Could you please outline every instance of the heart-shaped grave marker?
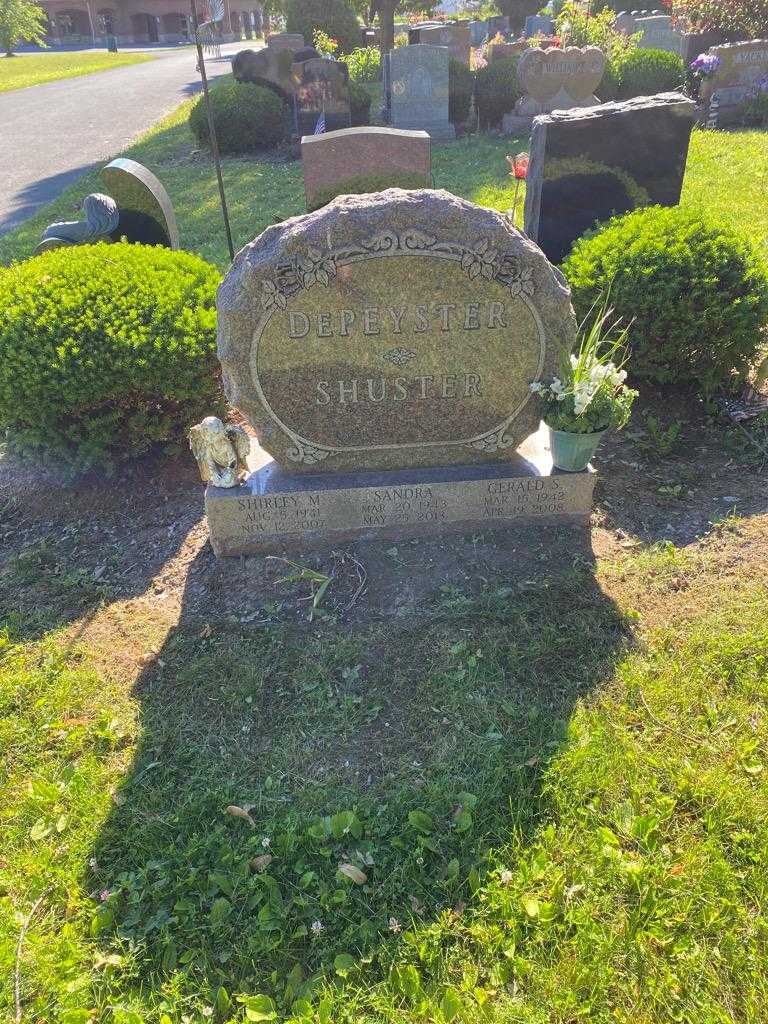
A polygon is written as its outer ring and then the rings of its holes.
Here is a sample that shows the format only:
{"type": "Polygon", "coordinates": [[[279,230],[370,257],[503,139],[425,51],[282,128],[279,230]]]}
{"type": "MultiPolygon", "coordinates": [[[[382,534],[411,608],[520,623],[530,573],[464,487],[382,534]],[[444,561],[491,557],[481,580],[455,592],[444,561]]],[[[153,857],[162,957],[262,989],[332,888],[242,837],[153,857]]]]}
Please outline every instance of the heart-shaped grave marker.
{"type": "Polygon", "coordinates": [[[547,49],[533,48],[522,54],[518,64],[518,80],[525,94],[548,110],[589,105],[596,103],[594,93],[602,79],[605,68],[605,54],[596,47],[579,48],[569,47],[565,49],[551,48],[547,49]]]}

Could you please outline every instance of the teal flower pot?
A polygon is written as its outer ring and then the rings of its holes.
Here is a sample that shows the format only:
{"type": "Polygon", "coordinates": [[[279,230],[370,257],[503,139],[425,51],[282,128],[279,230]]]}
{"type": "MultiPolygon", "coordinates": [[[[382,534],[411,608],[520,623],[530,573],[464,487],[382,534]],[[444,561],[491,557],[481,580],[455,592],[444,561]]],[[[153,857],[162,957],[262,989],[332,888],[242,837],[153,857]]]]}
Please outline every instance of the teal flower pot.
{"type": "Polygon", "coordinates": [[[578,472],[586,469],[593,457],[597,448],[606,432],[605,430],[594,433],[582,434],[556,430],[548,426],[553,463],[556,468],[571,472],[578,472]]]}

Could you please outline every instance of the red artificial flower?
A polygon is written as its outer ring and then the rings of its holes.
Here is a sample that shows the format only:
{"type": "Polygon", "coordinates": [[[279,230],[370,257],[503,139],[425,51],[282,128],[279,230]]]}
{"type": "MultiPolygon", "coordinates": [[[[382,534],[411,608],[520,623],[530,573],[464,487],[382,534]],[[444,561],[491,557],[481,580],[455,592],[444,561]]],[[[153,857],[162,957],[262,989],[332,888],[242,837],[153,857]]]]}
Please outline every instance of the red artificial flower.
{"type": "Polygon", "coordinates": [[[517,179],[525,179],[527,175],[529,160],[529,155],[526,151],[518,154],[513,158],[507,158],[511,166],[513,175],[517,179]]]}

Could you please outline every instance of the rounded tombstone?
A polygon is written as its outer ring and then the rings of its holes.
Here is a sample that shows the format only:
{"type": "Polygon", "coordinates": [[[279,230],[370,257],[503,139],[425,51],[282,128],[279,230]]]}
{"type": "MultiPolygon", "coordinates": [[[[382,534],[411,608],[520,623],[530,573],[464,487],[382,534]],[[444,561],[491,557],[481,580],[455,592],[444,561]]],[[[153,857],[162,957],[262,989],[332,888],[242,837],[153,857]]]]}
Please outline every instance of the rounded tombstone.
{"type": "Polygon", "coordinates": [[[540,406],[529,385],[556,373],[575,342],[576,324],[565,280],[533,242],[512,227],[504,216],[441,191],[391,189],[373,194],[341,196],[319,210],[270,227],[238,253],[218,292],[218,347],[227,397],[253,424],[262,446],[284,467],[306,472],[387,469],[506,460],[540,424],[540,406]]]}

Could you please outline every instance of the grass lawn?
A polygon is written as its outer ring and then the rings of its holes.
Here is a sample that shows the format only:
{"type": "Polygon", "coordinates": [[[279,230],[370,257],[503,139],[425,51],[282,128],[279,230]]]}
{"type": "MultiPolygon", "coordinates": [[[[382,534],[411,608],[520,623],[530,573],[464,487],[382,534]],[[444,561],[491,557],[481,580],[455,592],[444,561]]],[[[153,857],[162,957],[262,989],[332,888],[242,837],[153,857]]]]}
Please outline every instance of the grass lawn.
{"type": "MultiPolygon", "coordinates": [[[[768,131],[716,132],[696,130],[692,139],[681,203],[720,215],[749,234],[768,253],[768,207],[763,200],[768,190],[768,131]]],[[[196,151],[186,124],[189,105],[184,105],[125,153],[152,168],[168,190],[178,217],[183,248],[195,251],[225,270],[229,262],[220,215],[215,174],[209,157],[196,151]]],[[[261,158],[243,159],[225,158],[223,173],[236,249],[250,241],[272,222],[305,212],[301,163],[296,160],[261,158]]],[[[436,187],[444,187],[465,198],[504,211],[511,209],[514,186],[510,181],[505,154],[522,150],[528,142],[482,135],[465,138],[452,144],[433,147],[433,176],[436,187]]],[[[59,199],[7,237],[0,238],[0,263],[28,257],[49,222],[77,217],[80,203],[89,192],[101,190],[97,175],[92,173],[67,190],[59,199]]],[[[518,203],[518,223],[522,224],[523,188],[518,203]]]]}
{"type": "MultiPolygon", "coordinates": [[[[755,1022],[768,1019],[768,928],[762,910],[768,898],[767,702],[768,692],[766,517],[752,522],[725,519],[700,546],[654,546],[617,562],[574,560],[533,580],[489,585],[480,597],[445,586],[417,613],[352,627],[327,616],[310,625],[287,621],[277,604],[255,620],[193,614],[144,599],[120,600],[73,557],[74,521],[54,543],[31,546],[7,567],[2,587],[6,628],[0,641],[0,748],[3,760],[0,970],[9,979],[15,971],[17,936],[37,898],[42,897],[25,935],[18,977],[26,1020],[116,1024],[239,1021],[564,1024],[581,1020],[641,1024],[755,1022]],[[11,612],[24,587],[38,595],[39,613],[11,612]],[[62,606],[91,610],[57,624],[62,606]]],[[[3,1019],[13,1014],[12,985],[0,995],[3,1019]]]]}
{"type": "MultiPolygon", "coordinates": [[[[135,468],[127,478],[67,486],[31,466],[0,497],[0,972],[0,1019],[51,1024],[237,1024],[246,1020],[298,1024],[751,1024],[768,1020],[768,586],[768,513],[758,454],[723,449],[723,432],[700,417],[683,423],[679,450],[660,456],[641,429],[606,443],[593,528],[361,544],[351,551],[296,555],[303,566],[332,575],[311,622],[309,574],[265,558],[213,560],[201,520],[201,489],[189,462],[135,468]]],[[[721,214],[765,246],[768,132],[695,132],[682,202],[721,214]]],[[[127,152],[157,173],[174,199],[184,246],[226,268],[213,166],[189,142],[184,107],[127,152]]],[[[290,160],[226,159],[224,173],[237,246],[274,221],[304,211],[301,166],[290,160]]],[[[513,197],[504,156],[524,143],[483,136],[433,150],[435,184],[504,211],[513,197]]],[[[27,257],[47,222],[72,216],[99,179],[91,174],[0,244],[3,262],[27,257]]]]}
{"type": "Polygon", "coordinates": [[[12,58],[0,58],[0,93],[19,89],[61,79],[80,76],[147,61],[153,59],[153,54],[137,53],[120,53],[114,54],[106,52],[77,52],[18,55],[12,58]]]}

